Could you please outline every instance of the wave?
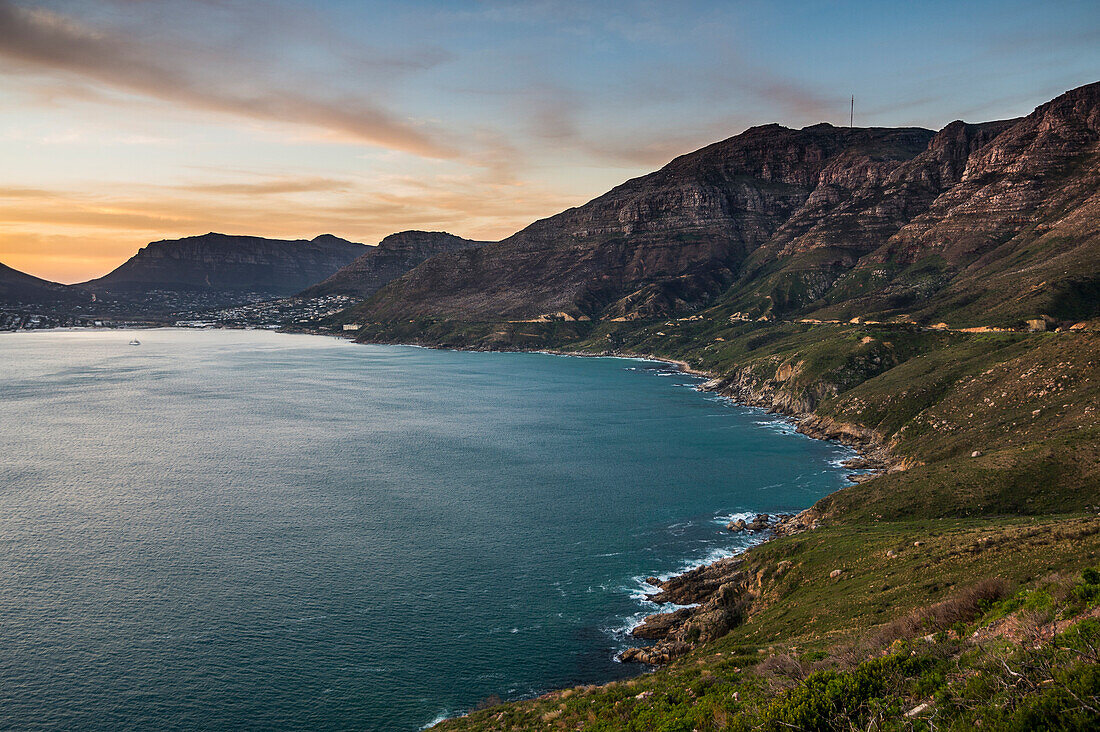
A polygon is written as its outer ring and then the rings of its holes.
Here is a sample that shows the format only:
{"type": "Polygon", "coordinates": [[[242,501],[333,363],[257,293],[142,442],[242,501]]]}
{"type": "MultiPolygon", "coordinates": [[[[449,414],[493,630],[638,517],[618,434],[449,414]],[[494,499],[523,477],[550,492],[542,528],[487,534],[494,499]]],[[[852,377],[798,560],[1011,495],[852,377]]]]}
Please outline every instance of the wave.
{"type": "MultiPolygon", "coordinates": [[[[859,452],[854,448],[843,446],[839,446],[843,453],[828,460],[827,464],[833,468],[838,469],[846,469],[845,463],[854,458],[859,457],[859,452]]],[[[869,472],[868,470],[858,469],[849,469],[856,473],[869,472]]]]}
{"type": "Polygon", "coordinates": [[[645,618],[653,613],[652,609],[640,611],[618,619],[619,622],[603,628],[605,632],[619,640],[624,641],[632,637],[631,634],[633,630],[642,624],[645,618]]]}
{"type": "MultiPolygon", "coordinates": [[[[616,661],[619,653],[637,643],[631,634],[650,615],[662,612],[671,612],[683,608],[698,607],[698,604],[680,605],[673,603],[657,603],[652,600],[653,596],[661,592],[660,588],[646,582],[651,576],[662,582],[690,571],[742,553],[752,546],[764,540],[764,536],[743,535],[736,537],[730,535],[730,543],[712,547],[703,554],[686,559],[673,570],[660,573],[638,574],[629,578],[629,582],[615,589],[625,594],[636,603],[638,611],[620,617],[601,629],[617,642],[612,657],[616,661]]],[[[737,511],[728,513],[717,514],[710,520],[715,524],[722,526],[739,519],[750,521],[759,513],[752,511],[737,511]]]]}
{"type": "Polygon", "coordinates": [[[784,435],[792,436],[799,435],[794,424],[785,419],[769,419],[767,420],[754,420],[753,424],[762,428],[784,435]]]}
{"type": "Polygon", "coordinates": [[[748,511],[716,515],[713,519],[714,523],[724,526],[731,522],[734,522],[738,520],[744,520],[749,523],[758,514],[749,511],[748,511]]]}
{"type": "Polygon", "coordinates": [[[449,719],[452,715],[449,710],[444,710],[430,721],[419,728],[421,731],[429,729],[449,719]]]}

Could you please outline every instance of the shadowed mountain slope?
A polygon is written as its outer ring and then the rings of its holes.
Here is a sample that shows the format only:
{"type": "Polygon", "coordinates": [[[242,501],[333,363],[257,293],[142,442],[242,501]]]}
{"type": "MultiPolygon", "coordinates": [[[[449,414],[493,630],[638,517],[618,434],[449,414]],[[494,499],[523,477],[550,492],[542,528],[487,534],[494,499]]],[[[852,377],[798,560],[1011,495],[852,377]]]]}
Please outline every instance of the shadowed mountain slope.
{"type": "Polygon", "coordinates": [[[237,292],[248,291],[279,295],[293,294],[328,277],[363,253],[366,246],[325,234],[310,240],[283,240],[209,233],[205,235],[153,242],[142,249],[125,263],[103,277],[86,282],[82,286],[101,292],[128,293],[161,290],[181,291],[196,290],[237,292]]]}
{"type": "Polygon", "coordinates": [[[48,281],[0,264],[0,304],[32,304],[66,302],[76,299],[83,294],[76,288],[48,281]]]}
{"type": "Polygon", "coordinates": [[[676,159],[657,172],[627,182],[583,206],[537,222],[499,243],[433,258],[381,291],[369,311],[372,317],[383,318],[430,314],[462,319],[529,318],[560,311],[571,317],[633,317],[659,313],[706,301],[732,283],[746,257],[769,240],[806,203],[822,175],[844,157],[863,167],[862,176],[910,159],[924,150],[933,133],[922,129],[848,129],[821,125],[797,131],[770,124],[676,159]]]}
{"type": "Polygon", "coordinates": [[[387,236],[375,247],[370,247],[356,259],[323,281],[306,289],[300,295],[304,297],[315,297],[327,295],[344,295],[366,298],[391,281],[404,274],[425,260],[437,254],[481,246],[489,242],[467,240],[444,232],[406,231],[387,236]]]}

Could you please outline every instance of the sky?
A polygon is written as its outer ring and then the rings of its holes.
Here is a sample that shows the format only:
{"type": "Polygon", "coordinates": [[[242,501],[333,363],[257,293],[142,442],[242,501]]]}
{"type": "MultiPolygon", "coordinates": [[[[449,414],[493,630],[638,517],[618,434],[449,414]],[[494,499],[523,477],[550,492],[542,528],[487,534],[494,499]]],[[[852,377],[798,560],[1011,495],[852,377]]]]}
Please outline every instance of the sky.
{"type": "Polygon", "coordinates": [[[1100,79],[1100,2],[883,2],[719,2],[550,0],[461,2],[317,0],[256,2],[229,0],[0,0],[0,262],[47,279],[70,283],[104,275],[149,241],[212,232],[306,239],[326,232],[372,245],[389,233],[409,229],[444,230],[472,239],[499,239],[542,217],[583,203],[623,181],[658,168],[678,155],[760,124],[848,124],[849,99],[854,93],[856,126],[920,126],[937,129],[956,119],[978,121],[1017,117],[1069,89],[1100,79]]]}

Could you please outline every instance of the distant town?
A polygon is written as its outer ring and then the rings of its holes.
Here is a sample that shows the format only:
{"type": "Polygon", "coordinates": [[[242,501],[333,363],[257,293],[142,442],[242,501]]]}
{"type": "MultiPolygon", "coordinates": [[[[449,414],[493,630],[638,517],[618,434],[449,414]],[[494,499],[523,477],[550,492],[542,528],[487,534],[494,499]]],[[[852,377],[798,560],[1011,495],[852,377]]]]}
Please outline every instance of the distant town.
{"type": "Polygon", "coordinates": [[[152,327],[231,328],[278,329],[287,327],[304,328],[320,327],[323,320],[350,306],[356,299],[343,295],[330,295],[313,298],[292,297],[272,299],[270,295],[250,292],[235,294],[227,306],[225,293],[151,291],[132,298],[104,301],[54,308],[40,304],[30,305],[14,304],[0,310],[0,331],[39,330],[58,328],[119,328],[152,327]]]}

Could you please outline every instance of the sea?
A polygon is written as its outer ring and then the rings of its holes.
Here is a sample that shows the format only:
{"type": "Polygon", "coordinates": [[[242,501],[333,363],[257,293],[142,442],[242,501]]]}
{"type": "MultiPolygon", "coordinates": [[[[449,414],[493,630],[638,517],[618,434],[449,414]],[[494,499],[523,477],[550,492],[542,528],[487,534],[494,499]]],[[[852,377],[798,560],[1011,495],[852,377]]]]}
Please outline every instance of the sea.
{"type": "Polygon", "coordinates": [[[844,485],[846,447],[801,436],[782,418],[698,390],[701,380],[645,360],[432,350],[408,346],[361,345],[334,338],[257,331],[156,329],[48,331],[0,335],[0,729],[163,730],[315,729],[418,730],[491,701],[524,698],[571,685],[607,682],[646,671],[615,660],[639,619],[657,610],[645,581],[743,551],[754,538],[723,530],[732,518],[797,511],[844,485]]]}

